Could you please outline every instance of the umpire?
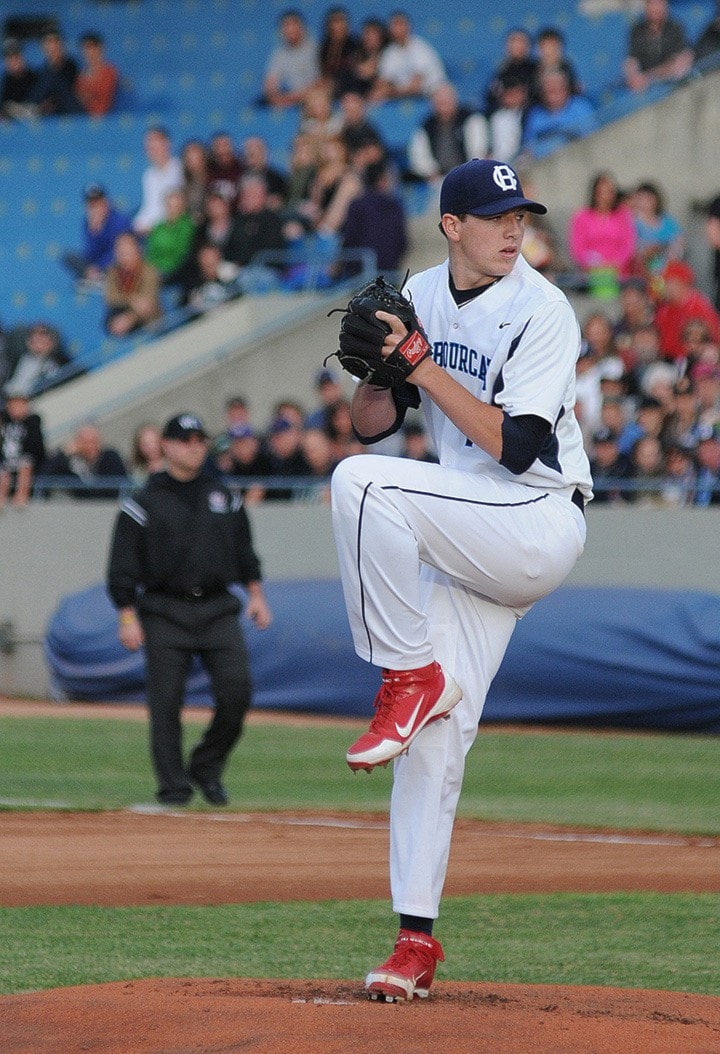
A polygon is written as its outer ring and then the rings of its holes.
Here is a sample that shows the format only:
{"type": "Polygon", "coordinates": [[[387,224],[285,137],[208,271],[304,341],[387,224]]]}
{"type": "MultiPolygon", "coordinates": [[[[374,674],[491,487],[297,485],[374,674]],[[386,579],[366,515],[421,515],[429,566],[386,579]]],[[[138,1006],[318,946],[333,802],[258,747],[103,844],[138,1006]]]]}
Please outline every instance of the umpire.
{"type": "Polygon", "coordinates": [[[260,629],[269,626],[272,617],[262,587],[259,561],[253,548],[249,521],[242,503],[215,476],[203,471],[208,452],[208,435],[200,418],[185,412],[168,420],[161,437],[166,469],[151,476],[146,485],[123,503],[115,524],[108,567],[108,589],[119,615],[119,640],[130,652],[145,647],[152,758],[158,786],[156,799],[163,804],[187,805],[196,786],[209,804],[225,805],[229,801],[221,777],[230,752],[242,733],[244,717],[251,703],[251,685],[246,647],[239,621],[240,601],[227,588],[230,583],[242,583],[248,591],[246,613],[260,629]],[[194,653],[199,656],[209,675],[215,702],[214,716],[185,766],[183,759],[181,718],[186,680],[194,653]]]}

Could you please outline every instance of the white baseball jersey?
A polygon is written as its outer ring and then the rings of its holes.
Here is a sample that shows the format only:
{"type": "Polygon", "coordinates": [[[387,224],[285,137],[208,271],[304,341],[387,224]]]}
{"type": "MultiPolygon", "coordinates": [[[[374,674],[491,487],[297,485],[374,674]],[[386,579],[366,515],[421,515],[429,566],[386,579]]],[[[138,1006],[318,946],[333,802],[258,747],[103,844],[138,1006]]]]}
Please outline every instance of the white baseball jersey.
{"type": "Polygon", "coordinates": [[[410,279],[406,286],[433,348],[433,359],[480,401],[498,406],[512,416],[533,414],[547,421],[554,429],[540,455],[528,471],[515,476],[482,449],[469,442],[443,412],[423,395],[422,399],[429,430],[442,465],[470,472],[480,472],[538,487],[553,488],[579,487],[586,500],[591,497],[591,478],[580,429],[573,412],[575,397],[575,367],[580,345],[580,330],[573,310],[563,293],[519,257],[512,272],[473,300],[458,307],[449,290],[447,261],[410,279]]]}

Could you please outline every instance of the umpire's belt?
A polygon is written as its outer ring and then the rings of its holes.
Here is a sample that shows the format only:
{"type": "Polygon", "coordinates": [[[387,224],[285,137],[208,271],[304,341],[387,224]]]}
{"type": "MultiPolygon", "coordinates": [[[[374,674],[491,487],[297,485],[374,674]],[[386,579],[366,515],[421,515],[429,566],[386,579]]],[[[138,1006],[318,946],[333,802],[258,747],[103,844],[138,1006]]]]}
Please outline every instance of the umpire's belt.
{"type": "Polygon", "coordinates": [[[182,591],[159,590],[161,595],[184,600],[194,601],[210,599],[227,593],[227,590],[221,586],[205,587],[197,585],[189,587],[188,590],[182,591]]]}

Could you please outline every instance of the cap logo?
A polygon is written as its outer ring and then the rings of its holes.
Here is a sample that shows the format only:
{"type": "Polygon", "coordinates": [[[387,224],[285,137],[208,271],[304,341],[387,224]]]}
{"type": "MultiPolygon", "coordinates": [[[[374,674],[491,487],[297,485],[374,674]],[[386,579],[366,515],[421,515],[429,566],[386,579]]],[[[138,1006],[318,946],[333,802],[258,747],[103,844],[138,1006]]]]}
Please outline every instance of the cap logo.
{"type": "Polygon", "coordinates": [[[179,418],[179,424],[182,429],[186,431],[191,431],[195,430],[199,431],[202,430],[200,423],[197,418],[190,415],[184,415],[179,418]]]}
{"type": "Polygon", "coordinates": [[[496,165],[493,170],[492,177],[497,186],[504,192],[513,191],[517,190],[518,186],[518,181],[514,172],[510,166],[505,164],[501,165],[496,165]]]}

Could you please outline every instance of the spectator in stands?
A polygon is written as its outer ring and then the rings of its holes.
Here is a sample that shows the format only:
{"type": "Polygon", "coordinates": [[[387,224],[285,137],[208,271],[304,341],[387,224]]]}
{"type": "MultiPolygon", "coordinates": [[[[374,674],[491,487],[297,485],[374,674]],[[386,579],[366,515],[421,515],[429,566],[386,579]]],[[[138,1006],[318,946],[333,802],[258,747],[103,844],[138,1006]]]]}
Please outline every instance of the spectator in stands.
{"type": "Polygon", "coordinates": [[[238,191],[239,182],[244,170],[243,161],[236,150],[232,137],[227,131],[214,133],[211,139],[208,156],[208,192],[218,193],[225,197],[234,206],[238,191]]]}
{"type": "Polygon", "coordinates": [[[572,214],[569,227],[569,250],[572,261],[587,279],[598,269],[609,270],[619,279],[629,278],[631,262],[635,251],[636,237],[632,215],[624,200],[616,180],[610,172],[602,171],[595,175],[591,184],[587,204],[572,214]]]}
{"type": "Polygon", "coordinates": [[[249,424],[252,422],[250,404],[246,396],[241,394],[236,394],[226,399],[224,407],[225,420],[228,429],[234,425],[239,424],[249,424]]]}
{"type": "Polygon", "coordinates": [[[699,427],[708,426],[714,427],[720,423],[720,366],[701,362],[694,365],[689,373],[697,399],[698,423],[699,427]]]}
{"type": "Polygon", "coordinates": [[[696,364],[703,362],[713,365],[717,364],[717,360],[712,351],[717,346],[713,344],[708,326],[702,319],[693,318],[684,324],[681,335],[683,350],[682,358],[678,360],[678,364],[682,369],[683,375],[689,375],[696,364]]]}
{"type": "Polygon", "coordinates": [[[164,468],[164,460],[161,441],[161,431],[156,424],[148,422],[140,425],[134,431],[131,444],[130,465],[130,470],[134,486],[142,486],[153,473],[160,471],[164,468]]]}
{"type": "Polygon", "coordinates": [[[717,427],[706,426],[700,430],[696,452],[696,457],[698,466],[694,504],[703,507],[711,505],[720,504],[720,432],[717,427]]]}
{"type": "Polygon", "coordinates": [[[56,328],[44,322],[37,322],[27,327],[19,327],[8,335],[7,343],[5,352],[8,364],[8,379],[5,386],[6,391],[24,392],[28,397],[57,383],[65,376],[65,369],[71,361],[59,332],[56,328]]]}
{"type": "Polygon", "coordinates": [[[318,168],[318,152],[316,143],[311,136],[296,134],[292,141],[286,200],[282,213],[285,237],[289,240],[298,240],[312,227],[312,208],[310,204],[311,190],[318,168]]]}
{"type": "Polygon", "coordinates": [[[621,499],[620,488],[611,486],[626,475],[626,467],[619,454],[617,433],[613,432],[609,427],[602,425],[593,433],[591,443],[587,446],[593,481],[594,500],[602,504],[617,504],[621,499]]]}
{"type": "Polygon", "coordinates": [[[145,258],[159,273],[163,284],[168,285],[176,284],[181,280],[182,270],[192,249],[195,230],[195,225],[188,211],[184,191],[179,188],[167,192],[165,207],[165,218],[151,229],[146,239],[144,252],[145,258]]]}
{"type": "Polygon", "coordinates": [[[671,445],[682,447],[689,450],[693,450],[697,444],[699,424],[699,405],[696,393],[692,382],[687,375],[676,381],[674,388],[674,402],[672,411],[666,420],[665,435],[666,441],[671,445]]]}
{"type": "Polygon", "coordinates": [[[705,322],[712,341],[716,342],[720,341],[720,316],[708,298],[696,287],[694,271],[685,261],[672,260],[664,266],[661,276],[663,281],[663,294],[656,311],[655,324],[659,332],[661,352],[664,357],[672,361],[682,359],[684,355],[682,334],[685,324],[693,319],[699,319],[705,322]]]}
{"type": "Polygon", "coordinates": [[[576,388],[576,396],[581,427],[586,441],[589,437],[600,425],[600,416],[603,397],[602,382],[605,376],[621,376],[624,371],[624,365],[618,355],[614,344],[611,324],[607,316],[601,312],[591,312],[583,322],[581,352],[577,365],[576,388]]]}
{"type": "Polygon", "coordinates": [[[182,188],[185,194],[189,214],[197,226],[204,218],[206,198],[208,193],[209,175],[209,165],[208,150],[203,142],[198,139],[191,139],[184,144],[181,155],[182,175],[182,188]]]}
{"type": "Polygon", "coordinates": [[[532,157],[539,158],[554,150],[589,134],[597,129],[598,122],[594,106],[585,96],[573,95],[567,73],[558,69],[544,71],[539,80],[540,100],[529,107],[523,133],[522,150],[532,157]]]}
{"type": "Polygon", "coordinates": [[[143,258],[140,242],[132,232],[120,234],[115,243],[114,261],[108,270],[105,288],[105,300],[106,306],[105,329],[111,336],[122,337],[145,327],[159,319],[163,312],[159,294],[161,280],[159,271],[143,258]]]}
{"type": "Polygon", "coordinates": [[[628,422],[618,438],[618,443],[621,456],[631,457],[633,447],[639,438],[646,436],[654,437],[659,441],[662,437],[665,424],[665,411],[661,403],[656,399],[650,396],[646,396],[639,400],[635,414],[628,422]]]}
{"type": "Polygon", "coordinates": [[[660,336],[654,321],[648,324],[638,326],[633,333],[628,347],[623,357],[626,367],[629,392],[634,396],[638,396],[642,390],[643,378],[646,371],[660,360],[660,336]]]}
{"type": "Polygon", "coordinates": [[[0,87],[0,119],[11,119],[29,116],[28,106],[37,77],[37,72],[28,66],[20,42],[13,38],[7,38],[3,43],[4,70],[0,87]]]}
{"type": "Polygon", "coordinates": [[[301,445],[302,451],[309,468],[309,476],[313,478],[314,482],[301,492],[302,500],[307,503],[311,501],[317,503],[330,504],[330,490],[329,481],[332,472],[337,463],[334,457],[332,443],[326,431],[320,428],[305,428],[302,434],[301,445]]]}
{"type": "Polygon", "coordinates": [[[287,177],[281,170],[270,164],[268,144],[261,136],[255,135],[245,139],[242,149],[243,175],[253,174],[262,178],[267,188],[268,196],[268,207],[279,211],[284,205],[287,193],[287,177]]]}
{"type": "Polygon", "coordinates": [[[693,52],[689,44],[682,23],[670,16],[668,0],[644,0],[644,14],[631,28],[626,57],[623,68],[625,83],[631,92],[644,92],[652,83],[677,81],[687,74],[693,64],[693,52]]]}
{"type": "Polygon", "coordinates": [[[583,88],[574,63],[567,55],[565,49],[566,45],[563,33],[556,27],[549,26],[544,28],[539,31],[536,38],[537,60],[535,75],[535,85],[532,93],[536,100],[541,98],[541,85],[542,77],[545,72],[560,70],[566,75],[572,96],[583,95],[583,88]]]}
{"type": "Polygon", "coordinates": [[[311,187],[308,210],[313,230],[323,236],[331,238],[339,232],[345,220],[349,203],[363,191],[362,174],[352,165],[348,151],[339,137],[325,141],[319,152],[317,173],[311,187]]]}
{"type": "Polygon", "coordinates": [[[83,113],[83,108],[76,93],[79,68],[75,59],[68,54],[62,35],[53,29],[43,35],[41,43],[46,62],[39,68],[36,81],[31,92],[29,101],[39,116],[59,116],[83,113]]]}
{"type": "MultiPolygon", "coordinates": [[[[408,246],[408,237],[405,210],[402,199],[396,191],[388,164],[381,161],[368,166],[364,174],[364,190],[349,203],[344,221],[341,227],[341,245],[344,250],[369,249],[375,253],[376,267],[391,281],[398,281],[401,263],[408,246]]],[[[362,264],[347,262],[343,273],[349,275],[360,273],[362,264]]]]}
{"type": "Polygon", "coordinates": [[[355,91],[345,91],[340,98],[340,109],[342,117],[340,136],[350,155],[361,157],[363,166],[382,161],[387,157],[387,148],[380,131],[368,118],[367,104],[363,96],[355,91]]]}
{"type": "Polygon", "coordinates": [[[78,252],[68,252],[63,255],[62,262],[78,281],[88,288],[102,289],[107,271],[113,261],[115,242],[119,234],[131,231],[131,218],[117,208],[112,202],[105,187],[96,183],[90,183],[83,189],[84,213],[82,228],[82,249],[78,252]]]}
{"type": "Polygon", "coordinates": [[[712,273],[714,285],[714,294],[713,299],[715,307],[720,311],[720,195],[716,195],[709,203],[705,231],[706,240],[711,250],[712,258],[712,273]]]}
{"type": "Polygon", "coordinates": [[[453,168],[473,158],[485,158],[489,153],[489,131],[487,119],[484,115],[460,103],[456,89],[450,82],[444,82],[436,87],[431,98],[432,109],[430,114],[412,134],[408,148],[408,165],[410,173],[420,179],[437,183],[453,168]]]}
{"type": "Polygon", "coordinates": [[[329,408],[345,396],[342,386],[333,372],[327,368],[323,368],[316,374],[314,387],[319,399],[319,405],[306,416],[304,423],[304,429],[327,429],[329,408]]]}
{"type": "Polygon", "coordinates": [[[345,86],[359,48],[359,41],[352,31],[348,9],[343,6],[332,6],[325,11],[318,51],[318,57],[322,82],[329,91],[332,98],[338,98],[345,86]]]}
{"type": "MultiPolygon", "coordinates": [[[[276,477],[303,477],[311,475],[310,467],[302,451],[302,423],[285,416],[278,416],[272,421],[268,432],[265,450],[268,461],[269,475],[276,477]]],[[[272,487],[266,489],[265,500],[291,500],[296,494],[292,487],[272,487]]]]}
{"type": "Polygon", "coordinates": [[[145,237],[154,226],[165,218],[166,197],[169,191],[181,187],[183,183],[182,162],[172,153],[172,141],[169,133],[163,126],[155,125],[146,132],[144,138],[144,148],[149,164],[143,172],[141,179],[142,194],[141,205],[133,220],[133,228],[138,237],[145,237]]]}
{"type": "Polygon", "coordinates": [[[41,419],[38,414],[31,411],[27,394],[21,389],[8,389],[5,394],[5,404],[0,414],[0,511],[4,508],[10,498],[15,508],[25,507],[30,500],[35,474],[45,458],[45,446],[41,419]]]}
{"type": "Polygon", "coordinates": [[[514,27],[507,32],[504,41],[503,54],[489,81],[485,97],[485,113],[489,118],[501,104],[504,89],[508,83],[524,84],[527,90],[527,98],[529,102],[536,102],[535,94],[537,61],[532,54],[533,42],[529,33],[524,28],[514,27]]]}
{"type": "Polygon", "coordinates": [[[523,79],[507,74],[500,83],[497,103],[488,118],[490,141],[489,156],[505,162],[512,162],[521,150],[524,131],[524,125],[530,99],[528,86],[523,79]]]}
{"type": "Polygon", "coordinates": [[[672,507],[684,507],[694,503],[697,480],[697,472],[694,452],[684,446],[672,444],[667,447],[665,454],[665,480],[662,487],[660,496],[663,506],[672,507]]]}
{"type": "Polygon", "coordinates": [[[233,223],[233,230],[225,251],[225,258],[242,267],[247,267],[258,253],[265,251],[280,252],[286,248],[282,220],[278,212],[270,206],[267,184],[262,177],[254,174],[248,174],[241,177],[238,201],[238,211],[233,223]]]}
{"type": "Polygon", "coordinates": [[[206,197],[205,214],[201,223],[196,229],[192,250],[195,254],[202,244],[211,243],[219,247],[224,258],[228,258],[228,247],[234,235],[235,229],[235,220],[233,204],[222,192],[215,190],[209,190],[206,197]]]}
{"type": "Polygon", "coordinates": [[[720,0],[715,0],[716,11],[712,18],[706,25],[699,35],[694,48],[694,59],[696,63],[701,63],[712,56],[718,57],[720,50],[720,0]]]}
{"type": "Polygon", "coordinates": [[[409,16],[405,11],[396,10],[390,14],[388,22],[389,42],[380,55],[378,77],[370,96],[375,102],[391,99],[416,98],[429,98],[437,87],[448,79],[444,65],[436,50],[423,38],[415,33],[409,16]]]}
{"type": "Polygon", "coordinates": [[[325,84],[319,84],[308,89],[301,107],[300,120],[298,128],[298,133],[309,136],[315,141],[318,150],[327,139],[336,137],[341,133],[343,126],[343,115],[334,109],[332,97],[325,84]]]}
{"type": "Polygon", "coordinates": [[[423,425],[419,420],[405,422],[401,429],[402,441],[400,456],[427,463],[437,463],[438,459],[423,425]]]}
{"type": "Polygon", "coordinates": [[[80,36],[80,43],[85,65],[77,77],[75,91],[83,110],[90,116],[102,116],[110,112],[113,108],[119,84],[119,73],[116,67],[106,59],[104,41],[101,35],[95,32],[87,31],[80,36]]]}
{"type": "Polygon", "coordinates": [[[362,23],[358,47],[351,57],[348,68],[340,73],[338,80],[338,92],[341,96],[346,91],[356,92],[366,99],[373,94],[378,80],[380,59],[389,39],[386,25],[380,18],[370,17],[362,23]]]}
{"type": "Polygon", "coordinates": [[[639,437],[632,446],[629,457],[627,477],[636,483],[626,496],[626,500],[635,505],[648,506],[656,506],[662,504],[661,489],[661,482],[665,476],[665,458],[663,449],[659,438],[653,435],[646,434],[639,437]]]}
{"type": "MultiPolygon", "coordinates": [[[[227,433],[228,443],[226,449],[215,455],[214,460],[217,469],[225,475],[234,478],[254,479],[259,480],[272,474],[272,467],[269,459],[263,448],[260,437],[250,423],[237,423],[230,426],[227,433]]],[[[264,499],[266,491],[264,486],[256,481],[240,488],[245,504],[257,504],[264,499]]]]}
{"type": "Polygon", "coordinates": [[[272,51],[265,70],[261,102],[272,107],[284,107],[302,105],[307,91],[317,80],[320,74],[317,45],[309,33],[305,17],[299,9],[287,9],[279,15],[278,27],[281,40],[279,45],[272,51]]]}
{"type": "Polygon", "coordinates": [[[72,497],[82,499],[117,499],[122,487],[122,481],[127,479],[127,469],[121,456],[115,448],[105,445],[99,428],[90,422],[79,427],[66,447],[56,451],[45,460],[40,471],[43,476],[60,477],[78,480],[83,486],[72,486],[68,492],[72,497]]]}
{"type": "Polygon", "coordinates": [[[242,291],[238,283],[240,268],[236,263],[223,259],[218,246],[208,243],[200,247],[197,254],[197,276],[195,281],[182,300],[195,314],[203,314],[217,306],[241,295],[242,291]]]}
{"type": "Polygon", "coordinates": [[[655,280],[670,259],[681,259],[685,250],[685,237],[681,225],[675,217],[667,212],[663,195],[658,185],[650,180],[639,184],[629,197],[629,206],[632,211],[636,234],[636,248],[632,265],[633,271],[649,283],[655,280]]]}
{"type": "Polygon", "coordinates": [[[643,279],[638,277],[625,280],[621,285],[619,296],[620,313],[614,325],[614,335],[617,348],[627,367],[631,365],[628,355],[634,333],[643,326],[652,325],[654,317],[654,307],[648,292],[647,284],[643,279]]]}

